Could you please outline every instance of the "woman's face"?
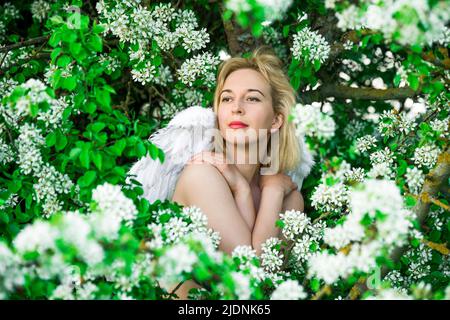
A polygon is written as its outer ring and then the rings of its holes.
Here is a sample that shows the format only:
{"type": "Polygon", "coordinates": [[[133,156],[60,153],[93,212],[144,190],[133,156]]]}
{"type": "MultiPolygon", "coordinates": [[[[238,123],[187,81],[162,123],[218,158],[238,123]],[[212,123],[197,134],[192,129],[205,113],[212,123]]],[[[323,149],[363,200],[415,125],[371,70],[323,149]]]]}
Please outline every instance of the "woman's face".
{"type": "Polygon", "coordinates": [[[273,109],[271,91],[270,85],[259,72],[251,69],[240,69],[231,73],[226,79],[222,90],[219,94],[218,115],[218,123],[221,134],[227,143],[242,143],[244,138],[246,143],[251,143],[257,141],[260,133],[265,132],[265,136],[269,135],[272,129],[280,129],[283,120],[281,115],[276,116],[273,109]],[[266,129],[264,131],[259,129],[266,129]]]}

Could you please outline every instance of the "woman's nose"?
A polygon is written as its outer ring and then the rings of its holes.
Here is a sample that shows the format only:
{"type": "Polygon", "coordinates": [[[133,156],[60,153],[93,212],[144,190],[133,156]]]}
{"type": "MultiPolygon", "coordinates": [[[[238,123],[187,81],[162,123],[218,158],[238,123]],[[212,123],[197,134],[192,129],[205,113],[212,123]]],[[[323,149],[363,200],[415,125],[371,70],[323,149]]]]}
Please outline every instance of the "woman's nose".
{"type": "Polygon", "coordinates": [[[236,100],[234,104],[233,103],[232,112],[235,113],[243,113],[244,108],[243,107],[243,102],[240,100],[236,100]]]}

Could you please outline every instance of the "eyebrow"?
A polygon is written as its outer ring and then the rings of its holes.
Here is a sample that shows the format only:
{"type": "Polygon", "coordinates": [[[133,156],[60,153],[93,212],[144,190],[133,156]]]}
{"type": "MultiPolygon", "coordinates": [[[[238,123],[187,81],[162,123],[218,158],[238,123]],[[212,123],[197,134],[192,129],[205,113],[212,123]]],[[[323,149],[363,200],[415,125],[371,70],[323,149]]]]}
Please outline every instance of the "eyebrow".
{"type": "MultiPolygon", "coordinates": [[[[261,95],[265,97],[263,93],[260,90],[256,89],[248,89],[247,92],[251,92],[255,91],[260,93],[261,95]]],[[[227,92],[233,93],[231,92],[233,91],[229,89],[225,89],[219,94],[222,95],[222,93],[227,92]]]]}

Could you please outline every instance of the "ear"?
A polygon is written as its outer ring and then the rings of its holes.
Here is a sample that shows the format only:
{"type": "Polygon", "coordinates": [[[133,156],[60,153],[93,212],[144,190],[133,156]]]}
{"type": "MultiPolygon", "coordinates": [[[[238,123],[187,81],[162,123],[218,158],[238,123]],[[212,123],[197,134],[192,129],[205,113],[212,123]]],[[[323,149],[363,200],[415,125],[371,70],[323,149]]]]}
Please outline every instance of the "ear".
{"type": "Polygon", "coordinates": [[[284,117],[282,113],[275,115],[275,116],[272,122],[271,133],[275,132],[280,129],[284,122],[284,117]]]}

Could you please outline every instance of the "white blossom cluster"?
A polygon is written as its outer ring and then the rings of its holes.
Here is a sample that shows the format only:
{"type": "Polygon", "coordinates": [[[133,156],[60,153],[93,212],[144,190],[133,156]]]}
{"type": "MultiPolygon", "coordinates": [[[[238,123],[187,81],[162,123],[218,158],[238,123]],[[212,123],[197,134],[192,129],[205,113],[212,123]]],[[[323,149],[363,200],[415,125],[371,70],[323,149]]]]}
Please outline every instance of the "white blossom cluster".
{"type": "Polygon", "coordinates": [[[163,256],[160,257],[159,262],[160,265],[164,271],[163,274],[159,278],[159,280],[164,287],[169,287],[175,285],[183,280],[183,273],[188,273],[192,271],[193,266],[197,261],[197,257],[195,253],[189,248],[189,246],[183,243],[177,243],[164,252],[163,256]]]}
{"type": "Polygon", "coordinates": [[[110,217],[118,217],[118,219],[126,221],[126,225],[131,226],[131,225],[136,217],[137,210],[134,204],[130,199],[123,195],[122,191],[120,186],[108,184],[103,185],[99,186],[92,192],[92,198],[98,205],[99,210],[104,212],[108,212],[110,217]]]}
{"type": "Polygon", "coordinates": [[[430,169],[432,169],[436,163],[438,157],[440,153],[440,148],[432,144],[427,144],[421,147],[420,147],[415,150],[414,155],[412,159],[416,165],[420,168],[424,167],[430,169]]]}
{"type": "Polygon", "coordinates": [[[315,188],[313,193],[311,197],[311,205],[315,208],[322,211],[327,212],[341,212],[348,202],[348,191],[346,186],[342,182],[338,182],[332,185],[328,185],[322,182],[315,188]]]}
{"type": "Polygon", "coordinates": [[[206,53],[199,54],[187,60],[182,64],[177,72],[178,77],[184,84],[188,86],[192,86],[194,81],[199,78],[203,80],[205,84],[209,87],[213,87],[215,83],[215,69],[220,61],[217,57],[212,54],[208,52],[204,52],[206,53]]]}
{"type": "Polygon", "coordinates": [[[293,122],[296,127],[296,131],[298,136],[307,135],[305,136],[316,137],[325,140],[330,140],[335,134],[335,130],[336,126],[335,122],[332,117],[320,111],[320,105],[314,103],[310,105],[306,105],[298,104],[294,107],[293,114],[293,122]]]}
{"type": "Polygon", "coordinates": [[[330,46],[329,44],[322,35],[315,31],[312,31],[309,27],[305,27],[293,36],[293,44],[291,48],[292,53],[295,58],[301,61],[308,61],[312,63],[316,61],[322,63],[327,60],[330,52],[330,46]]]}
{"type": "Polygon", "coordinates": [[[277,287],[271,296],[271,300],[296,300],[305,299],[307,295],[304,290],[304,288],[297,282],[299,281],[291,280],[286,280],[286,281],[279,285],[277,287]]]}
{"type": "Polygon", "coordinates": [[[362,153],[370,150],[376,146],[377,139],[374,136],[370,135],[366,135],[356,139],[356,145],[355,150],[360,153],[362,153]]]}
{"type": "Polygon", "coordinates": [[[345,126],[344,131],[344,135],[345,139],[350,140],[352,140],[355,139],[358,135],[359,137],[366,127],[366,123],[363,121],[353,119],[345,126]]]}
{"type": "Polygon", "coordinates": [[[289,240],[293,240],[297,237],[303,232],[310,222],[310,219],[302,212],[294,210],[289,210],[280,214],[280,218],[283,223],[282,234],[289,240]]]}
{"type": "MultiPolygon", "coordinates": [[[[12,22],[10,21],[17,20],[19,17],[19,11],[14,5],[9,2],[7,2],[2,6],[0,6],[0,42],[5,40],[5,39],[7,35],[7,26],[12,22]]],[[[4,53],[1,54],[4,55],[4,53]]]]}
{"type": "Polygon", "coordinates": [[[62,202],[57,199],[57,194],[69,194],[74,185],[67,174],[63,174],[59,172],[52,166],[48,164],[43,165],[39,172],[35,172],[35,177],[39,180],[33,186],[35,193],[35,200],[38,202],[44,202],[43,211],[45,218],[56,212],[60,211],[62,208],[62,202]]]}
{"type": "MultiPolygon", "coordinates": [[[[219,233],[214,231],[207,226],[207,218],[199,208],[194,206],[190,207],[184,207],[180,216],[174,216],[170,209],[156,211],[155,222],[148,225],[149,231],[150,229],[153,235],[151,240],[147,242],[147,246],[151,249],[159,249],[166,245],[180,242],[185,238],[193,234],[200,237],[204,237],[216,248],[219,246],[221,238],[219,233]],[[167,215],[171,216],[167,222],[160,222],[160,216],[167,215]]],[[[211,254],[214,255],[213,250],[211,250],[211,254]]]]}
{"type": "Polygon", "coordinates": [[[398,188],[393,181],[383,180],[366,180],[363,185],[352,190],[350,194],[350,212],[343,223],[334,228],[325,229],[324,239],[327,244],[338,249],[350,245],[347,253],[343,249],[334,254],[322,252],[313,255],[309,261],[309,276],[316,276],[329,284],[333,283],[340,278],[344,278],[356,271],[369,272],[376,264],[375,259],[380,253],[382,248],[389,248],[393,245],[402,245],[412,225],[411,220],[411,212],[403,208],[403,199],[398,188]],[[366,216],[376,224],[377,236],[368,242],[363,240],[366,238],[365,227],[361,222],[366,216]]]}
{"type": "Polygon", "coordinates": [[[430,125],[433,130],[437,132],[440,132],[440,137],[445,138],[443,137],[448,137],[449,133],[449,129],[450,117],[448,117],[446,118],[441,120],[439,119],[435,119],[430,122],[430,125]]]}
{"type": "Polygon", "coordinates": [[[353,168],[349,170],[344,173],[346,182],[347,181],[360,182],[363,182],[365,178],[366,175],[364,169],[359,167],[357,168],[353,168]]]}
{"type": "Polygon", "coordinates": [[[434,42],[445,43],[448,38],[448,32],[446,26],[450,19],[450,9],[449,4],[445,1],[441,1],[431,6],[427,0],[410,1],[406,0],[389,0],[380,2],[366,1],[358,7],[352,4],[340,12],[336,12],[336,16],[338,20],[337,26],[342,30],[357,29],[364,27],[369,29],[381,31],[388,40],[394,39],[403,45],[422,44],[426,44],[430,45],[434,42]]]}
{"type": "Polygon", "coordinates": [[[261,260],[262,266],[267,272],[272,273],[276,273],[280,271],[283,264],[284,255],[280,251],[277,247],[281,245],[281,240],[277,238],[273,237],[268,239],[262,244],[261,249],[262,251],[261,256],[261,260]]]}
{"type": "Polygon", "coordinates": [[[406,171],[405,177],[407,185],[411,193],[418,194],[421,190],[424,182],[425,176],[425,175],[422,170],[421,170],[416,167],[412,167],[414,168],[407,168],[406,171]]]}
{"type": "Polygon", "coordinates": [[[51,98],[47,92],[45,84],[38,80],[30,79],[28,81],[19,86],[17,90],[23,90],[23,95],[14,103],[8,102],[0,107],[0,114],[5,121],[5,124],[14,130],[18,130],[18,137],[13,143],[14,147],[4,148],[5,152],[0,158],[4,164],[6,160],[15,160],[23,174],[28,175],[30,174],[38,180],[34,186],[35,192],[34,197],[38,202],[42,202],[43,214],[47,217],[62,209],[62,204],[57,197],[58,194],[68,194],[73,186],[73,184],[68,176],[57,171],[54,167],[49,164],[45,164],[41,154],[41,150],[45,144],[44,134],[62,126],[62,115],[68,104],[64,97],[57,99],[51,98]],[[26,122],[22,123],[24,118],[31,115],[31,111],[32,105],[42,105],[43,103],[47,105],[48,109],[38,109],[35,122],[26,122]]]}
{"type": "Polygon", "coordinates": [[[390,179],[395,177],[395,173],[396,165],[394,161],[395,156],[391,150],[387,147],[383,150],[378,150],[370,154],[370,160],[372,167],[367,174],[370,178],[377,178],[382,177],[380,178],[390,179]]]}
{"type": "Polygon", "coordinates": [[[43,0],[35,0],[31,5],[31,11],[33,19],[35,19],[40,22],[43,22],[47,17],[48,13],[49,13],[51,8],[49,3],[47,1],[43,0]]]}
{"type": "Polygon", "coordinates": [[[295,243],[292,250],[293,257],[297,265],[300,264],[306,263],[315,251],[319,250],[319,243],[323,238],[325,226],[325,222],[321,221],[314,223],[308,220],[308,226],[304,230],[303,234],[295,239],[295,243]]]}
{"type": "Polygon", "coordinates": [[[412,131],[416,126],[414,119],[409,118],[407,114],[401,113],[397,115],[392,110],[386,111],[386,109],[380,117],[380,121],[378,126],[378,130],[382,136],[393,137],[397,135],[399,131],[405,135],[412,131]]]}
{"type": "MultiPolygon", "coordinates": [[[[129,52],[130,60],[137,63],[132,69],[132,79],[144,85],[149,83],[166,84],[171,78],[170,69],[161,67],[160,76],[156,76],[158,71],[152,61],[152,57],[147,54],[147,47],[151,45],[151,41],[155,40],[162,51],[170,51],[180,45],[189,53],[205,48],[210,39],[206,29],[196,30],[198,26],[197,18],[192,10],[177,10],[169,3],[160,3],[150,9],[141,6],[140,1],[118,2],[113,6],[108,2],[102,0],[97,3],[96,8],[105,28],[105,34],[110,32],[121,41],[139,45],[136,51],[130,48],[129,52]],[[176,30],[171,30],[173,25],[176,30]]],[[[211,69],[216,65],[205,64],[211,69]]],[[[191,72],[184,76],[192,76],[191,72]]],[[[211,80],[211,74],[207,80],[211,80]]],[[[212,62],[205,57],[206,61],[212,62]]]]}

